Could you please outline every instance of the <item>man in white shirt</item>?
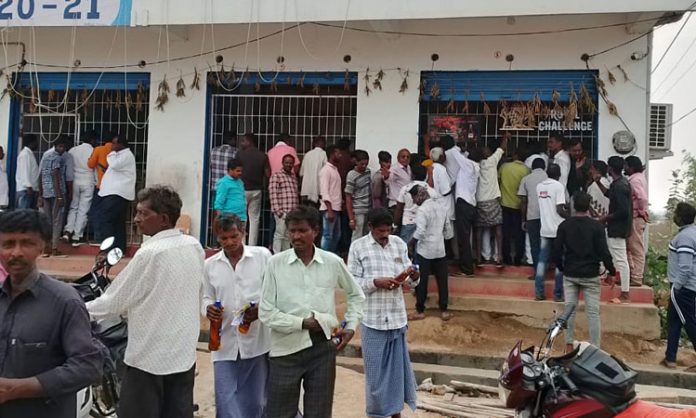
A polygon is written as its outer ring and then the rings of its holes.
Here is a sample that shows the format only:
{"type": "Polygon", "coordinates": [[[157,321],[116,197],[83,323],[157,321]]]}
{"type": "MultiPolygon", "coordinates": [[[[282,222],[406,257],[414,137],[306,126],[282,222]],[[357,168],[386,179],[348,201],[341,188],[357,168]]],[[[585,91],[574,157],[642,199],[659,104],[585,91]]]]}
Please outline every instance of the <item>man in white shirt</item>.
{"type": "MultiPolygon", "coordinates": [[[[545,300],[544,279],[550,258],[554,240],[559,226],[570,215],[567,209],[568,198],[566,189],[558,180],[560,176],[560,166],[551,163],[547,171],[548,178],[537,185],[536,191],[539,201],[539,208],[541,223],[540,235],[541,239],[539,258],[536,268],[535,281],[535,300],[545,300]]],[[[555,274],[554,301],[559,302],[563,301],[563,277],[561,272],[556,268],[555,274]]]]}
{"type": "Polygon", "coordinates": [[[419,206],[414,203],[409,191],[416,185],[426,188],[433,198],[440,197],[435,190],[428,185],[427,181],[427,172],[425,168],[421,166],[414,166],[413,173],[414,180],[403,186],[397,196],[396,205],[394,212],[394,220],[399,232],[399,236],[404,242],[408,243],[411,239],[416,229],[415,221],[419,206]]]}
{"type": "Polygon", "coordinates": [[[216,412],[218,418],[234,418],[238,417],[259,418],[264,417],[269,369],[268,354],[271,343],[270,329],[258,321],[258,310],[265,268],[271,254],[268,248],[244,245],[245,225],[236,215],[222,216],[216,220],[217,238],[222,250],[205,261],[205,273],[203,285],[202,312],[210,320],[221,320],[222,326],[220,331],[221,341],[220,349],[211,353],[214,369],[216,412]],[[245,335],[233,323],[235,316],[242,315],[241,311],[253,302],[257,305],[243,311],[242,323],[251,324],[245,335]],[[215,305],[215,301],[220,301],[223,307],[221,311],[215,305]]]}
{"type": "Polygon", "coordinates": [[[73,244],[73,246],[78,246],[83,239],[83,235],[87,222],[87,216],[90,208],[96,182],[96,172],[88,166],[88,161],[92,154],[93,150],[93,146],[97,138],[95,131],[87,131],[82,135],[83,143],[70,149],[69,153],[72,157],[74,165],[72,198],[70,202],[70,207],[63,237],[64,240],[73,244]]]}
{"type": "Polygon", "coordinates": [[[108,167],[102,180],[99,195],[102,199],[97,212],[98,216],[94,221],[100,223],[100,230],[104,237],[115,236],[115,247],[126,250],[127,241],[126,226],[126,220],[129,203],[135,199],[136,168],[135,157],[128,147],[128,142],[125,137],[115,136],[112,141],[112,151],[107,157],[108,167]]]}
{"type": "MultiPolygon", "coordinates": [[[[447,158],[452,158],[458,163],[459,167],[455,185],[455,214],[459,261],[459,267],[462,273],[468,276],[474,276],[474,266],[472,254],[471,239],[472,230],[476,217],[476,192],[478,185],[480,174],[480,162],[482,158],[482,154],[479,149],[472,149],[467,158],[462,152],[454,152],[446,154],[447,158]]],[[[455,148],[459,151],[459,147],[455,148]]]]}
{"type": "Polygon", "coordinates": [[[104,295],[87,304],[87,309],[93,318],[107,318],[122,315],[128,317],[128,341],[124,362],[127,366],[122,382],[118,415],[122,417],[155,418],[193,418],[193,390],[195,374],[196,349],[200,328],[200,294],[204,268],[204,251],[196,238],[182,234],[175,226],[181,211],[182,203],[178,194],[169,187],[157,186],[140,191],[134,221],[143,234],[151,236],[140,248],[126,267],[115,279],[104,295]]]}
{"type": "Polygon", "coordinates": [[[38,138],[34,135],[23,135],[23,150],[18,154],[15,179],[16,187],[16,200],[18,209],[30,209],[35,208],[36,204],[37,193],[39,188],[39,167],[34,153],[38,146],[38,138]]]}
{"type": "Polygon", "coordinates": [[[565,143],[565,139],[563,135],[559,133],[552,133],[549,137],[547,144],[550,157],[549,162],[558,165],[561,172],[559,182],[565,187],[567,187],[571,166],[571,159],[569,154],[564,149],[565,143]]]}
{"type": "Polygon", "coordinates": [[[507,149],[509,136],[507,133],[501,141],[499,147],[491,154],[490,150],[487,146],[483,148],[483,158],[480,163],[480,175],[476,195],[477,206],[476,231],[474,242],[474,258],[480,262],[481,258],[481,235],[484,229],[488,228],[493,229],[495,233],[496,253],[496,266],[502,267],[502,252],[503,235],[502,226],[503,222],[502,209],[500,201],[501,194],[498,179],[498,165],[504,154],[507,149]]]}
{"type": "Polygon", "coordinates": [[[444,322],[452,318],[448,310],[448,265],[443,238],[448,239],[452,238],[453,234],[451,223],[447,222],[446,214],[439,209],[439,203],[430,197],[427,188],[415,185],[409,190],[414,202],[419,208],[416,218],[416,230],[409,244],[415,256],[417,264],[419,264],[422,278],[416,289],[416,312],[409,316],[409,320],[419,320],[425,317],[425,305],[427,297],[429,276],[434,275],[437,281],[438,293],[438,302],[441,318],[444,322]]]}
{"type": "Polygon", "coordinates": [[[326,146],[326,140],[322,137],[316,137],[313,142],[313,149],[304,155],[300,169],[301,185],[301,190],[300,194],[303,204],[309,203],[318,208],[319,204],[319,172],[328,159],[324,150],[326,146]]]}

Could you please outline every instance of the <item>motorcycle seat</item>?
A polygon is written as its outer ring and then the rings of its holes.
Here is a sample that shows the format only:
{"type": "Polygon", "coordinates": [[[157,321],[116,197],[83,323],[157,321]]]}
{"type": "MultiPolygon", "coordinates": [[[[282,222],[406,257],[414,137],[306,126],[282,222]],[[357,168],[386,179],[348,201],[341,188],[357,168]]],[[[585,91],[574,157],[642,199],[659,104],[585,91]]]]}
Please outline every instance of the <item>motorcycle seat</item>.
{"type": "Polygon", "coordinates": [[[696,418],[696,408],[681,410],[663,407],[647,402],[638,400],[625,410],[618,414],[617,417],[624,418],[632,417],[635,418],[696,418]]]}

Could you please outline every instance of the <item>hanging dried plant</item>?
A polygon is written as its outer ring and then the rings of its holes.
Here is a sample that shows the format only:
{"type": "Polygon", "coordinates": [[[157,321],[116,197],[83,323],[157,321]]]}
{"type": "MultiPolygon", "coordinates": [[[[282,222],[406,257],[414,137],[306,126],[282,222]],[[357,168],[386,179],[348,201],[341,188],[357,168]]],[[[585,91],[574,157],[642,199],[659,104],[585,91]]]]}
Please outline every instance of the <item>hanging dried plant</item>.
{"type": "Polygon", "coordinates": [[[155,105],[156,110],[164,111],[164,106],[168,103],[169,99],[168,95],[170,91],[170,88],[166,78],[166,73],[163,79],[158,86],[158,96],[155,105]]]}
{"type": "Polygon", "coordinates": [[[380,71],[377,73],[376,78],[381,81],[382,81],[385,75],[385,73],[381,68],[380,71]]]}
{"type": "Polygon", "coordinates": [[[563,108],[560,104],[560,93],[555,89],[553,89],[551,97],[552,95],[553,110],[558,113],[562,113],[563,112],[563,108]]]}
{"type": "Polygon", "coordinates": [[[608,78],[610,84],[613,85],[616,83],[616,78],[613,73],[609,70],[607,70],[607,74],[608,78]]]}
{"type": "Polygon", "coordinates": [[[369,66],[365,71],[365,75],[363,77],[365,84],[370,84],[370,81],[371,77],[369,72],[370,72],[369,66]]]}
{"type": "Polygon", "coordinates": [[[400,86],[399,92],[403,94],[407,91],[409,86],[408,84],[409,70],[406,70],[404,73],[402,82],[400,86]]]}
{"type": "Polygon", "coordinates": [[[577,102],[570,102],[568,106],[565,110],[564,118],[566,126],[568,127],[572,126],[577,116],[577,102]]]}
{"type": "Polygon", "coordinates": [[[587,113],[594,114],[596,111],[596,106],[593,101],[585,84],[581,82],[580,91],[580,108],[583,113],[587,113]]]}
{"type": "Polygon", "coordinates": [[[217,82],[222,85],[226,79],[227,76],[226,75],[224,64],[220,64],[220,67],[217,73],[217,82]]]}
{"type": "Polygon", "coordinates": [[[418,101],[420,101],[423,99],[427,85],[425,80],[421,80],[421,82],[419,85],[419,96],[418,101]]]}
{"type": "Polygon", "coordinates": [[[365,95],[369,97],[370,93],[371,93],[371,89],[370,89],[369,85],[366,84],[365,87],[364,91],[365,95]]]}
{"type": "Polygon", "coordinates": [[[619,115],[618,109],[615,104],[610,101],[607,100],[606,102],[610,114],[618,117],[619,115]]]}
{"type": "Polygon", "coordinates": [[[237,82],[237,78],[236,73],[233,66],[227,74],[225,80],[225,82],[228,87],[233,85],[237,82]]]}
{"type": "Polygon", "coordinates": [[[319,83],[314,83],[312,87],[312,91],[314,95],[320,95],[320,87],[319,83]]]}
{"type": "Polygon", "coordinates": [[[102,98],[102,99],[106,104],[106,106],[110,109],[112,109],[113,105],[112,95],[111,92],[107,91],[106,90],[102,98]]]}
{"type": "Polygon", "coordinates": [[[272,92],[278,92],[278,87],[277,78],[275,78],[271,81],[270,86],[271,93],[272,92]]]}
{"type": "Polygon", "coordinates": [[[447,104],[446,109],[445,108],[446,113],[456,113],[456,108],[454,98],[450,98],[450,99],[447,104]]]}
{"type": "Polygon", "coordinates": [[[533,101],[525,105],[527,123],[526,126],[528,128],[537,128],[536,119],[535,105],[534,101],[533,101]]]}
{"type": "Polygon", "coordinates": [[[128,110],[132,109],[134,105],[132,95],[130,92],[127,92],[125,98],[125,105],[128,110]]]}
{"type": "Polygon", "coordinates": [[[186,85],[182,74],[176,85],[176,97],[184,97],[186,96],[185,91],[186,85]]]}
{"type": "Polygon", "coordinates": [[[439,98],[440,94],[440,87],[437,82],[433,84],[430,89],[430,95],[432,100],[435,100],[439,98]]]}
{"type": "Polygon", "coordinates": [[[144,85],[142,83],[138,83],[136,91],[136,97],[135,106],[137,111],[139,112],[143,110],[144,104],[146,100],[146,98],[145,94],[146,94],[144,85]]]}
{"type": "Polygon", "coordinates": [[[468,102],[469,91],[467,90],[465,91],[464,92],[464,104],[461,110],[461,113],[469,113],[470,109],[469,100],[468,102]]]}
{"type": "Polygon", "coordinates": [[[381,83],[385,75],[384,71],[381,68],[380,70],[377,74],[373,83],[373,87],[376,91],[378,88],[381,92],[382,88],[382,84],[381,83]]]}
{"type": "Polygon", "coordinates": [[[120,90],[117,90],[116,93],[114,101],[114,106],[118,108],[119,107],[121,106],[122,102],[122,94],[120,90]]]}
{"type": "Polygon", "coordinates": [[[550,106],[546,105],[545,105],[542,107],[541,114],[545,119],[550,117],[551,111],[551,110],[550,106]]]}
{"type": "Polygon", "coordinates": [[[302,73],[302,74],[298,82],[298,86],[301,88],[304,88],[305,86],[305,81],[306,73],[302,73]]]}
{"type": "Polygon", "coordinates": [[[608,96],[608,92],[607,92],[605,83],[604,82],[600,77],[596,76],[595,77],[596,83],[599,91],[600,93],[603,97],[607,97],[608,96]]]}
{"type": "Polygon", "coordinates": [[[32,87],[30,90],[30,97],[29,112],[32,113],[36,113],[38,109],[37,103],[38,104],[37,98],[38,100],[38,91],[36,87],[32,87]]]}
{"type": "Polygon", "coordinates": [[[344,76],[344,80],[343,87],[344,91],[349,92],[351,87],[350,76],[350,74],[348,70],[346,69],[344,76]]]}
{"type": "Polygon", "coordinates": [[[259,80],[257,79],[255,83],[254,88],[255,92],[257,92],[257,93],[261,91],[261,85],[259,80]]]}
{"type": "Polygon", "coordinates": [[[483,113],[487,116],[488,116],[492,113],[491,110],[490,106],[488,104],[485,99],[485,96],[483,92],[480,92],[480,99],[483,104],[483,113]]]}
{"type": "Polygon", "coordinates": [[[207,74],[207,84],[211,86],[215,86],[217,85],[217,81],[216,74],[212,67],[212,66],[209,65],[209,70],[207,74]]]}
{"type": "Polygon", "coordinates": [[[292,76],[290,75],[288,75],[287,81],[287,85],[290,86],[292,86],[293,82],[292,76]]]}
{"type": "Polygon", "coordinates": [[[47,101],[50,102],[54,102],[56,99],[57,95],[55,90],[49,90],[47,96],[47,101]]]}
{"type": "Polygon", "coordinates": [[[575,103],[577,106],[578,98],[573,84],[571,81],[570,85],[569,96],[569,103],[575,103]]]}
{"type": "Polygon", "coordinates": [[[629,79],[628,75],[625,69],[623,69],[621,65],[617,65],[616,68],[621,72],[623,76],[624,82],[628,81],[629,79]]]}
{"type": "Polygon", "coordinates": [[[537,94],[536,92],[532,101],[532,106],[534,114],[540,114],[541,111],[543,106],[539,93],[537,91],[537,94]]]}
{"type": "Polygon", "coordinates": [[[86,109],[88,106],[90,97],[89,92],[85,89],[83,89],[80,94],[79,99],[80,105],[82,109],[86,109]]]}
{"type": "Polygon", "coordinates": [[[192,90],[200,90],[200,77],[198,71],[196,67],[194,67],[194,73],[192,82],[190,86],[191,91],[192,90]]]}

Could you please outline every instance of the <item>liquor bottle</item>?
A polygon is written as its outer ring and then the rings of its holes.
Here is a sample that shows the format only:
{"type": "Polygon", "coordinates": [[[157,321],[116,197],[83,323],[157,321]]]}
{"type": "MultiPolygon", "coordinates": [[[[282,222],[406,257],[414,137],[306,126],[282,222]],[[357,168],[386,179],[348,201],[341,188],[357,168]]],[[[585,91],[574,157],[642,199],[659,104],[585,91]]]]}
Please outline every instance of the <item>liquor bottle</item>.
{"type": "Polygon", "coordinates": [[[413,264],[407,268],[397,276],[396,275],[395,279],[397,282],[402,283],[407,280],[410,275],[414,272],[418,272],[419,268],[418,264],[413,264]]]}
{"type": "MultiPolygon", "coordinates": [[[[208,347],[210,351],[215,351],[219,350],[221,344],[220,339],[220,335],[222,323],[222,320],[211,320],[210,323],[209,342],[208,347]]],[[[219,309],[222,309],[222,305],[220,300],[216,300],[214,306],[219,309]]]]}
{"type": "MultiPolygon", "coordinates": [[[[241,324],[239,324],[238,329],[239,333],[243,334],[247,334],[250,330],[251,322],[247,322],[246,320],[243,320],[241,324]]],[[[244,308],[244,312],[245,312],[249,309],[253,308],[257,305],[256,304],[255,302],[251,302],[244,308]]]]}
{"type": "MultiPolygon", "coordinates": [[[[337,335],[338,330],[334,330],[332,334],[332,340],[335,345],[339,345],[342,341],[342,337],[339,335],[337,335]]],[[[341,330],[345,328],[347,324],[347,320],[342,320],[340,323],[340,328],[341,330]]]]}

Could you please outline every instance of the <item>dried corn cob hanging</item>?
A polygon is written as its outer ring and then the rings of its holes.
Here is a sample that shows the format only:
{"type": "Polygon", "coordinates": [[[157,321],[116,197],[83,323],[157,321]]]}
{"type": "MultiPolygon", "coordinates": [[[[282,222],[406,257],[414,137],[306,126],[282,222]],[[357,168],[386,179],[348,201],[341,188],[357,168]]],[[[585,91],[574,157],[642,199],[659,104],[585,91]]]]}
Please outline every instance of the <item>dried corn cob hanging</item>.
{"type": "Polygon", "coordinates": [[[194,67],[194,73],[192,82],[190,86],[191,91],[192,90],[200,90],[200,77],[198,71],[196,67],[194,67]]]}
{"type": "Polygon", "coordinates": [[[617,65],[616,68],[621,72],[623,76],[624,82],[628,81],[629,79],[628,75],[626,71],[621,65],[617,65]]]}
{"type": "Polygon", "coordinates": [[[553,109],[555,112],[559,113],[559,114],[563,112],[563,108],[560,104],[560,93],[555,89],[554,89],[551,94],[552,98],[552,102],[554,106],[553,109]]]}
{"type": "Polygon", "coordinates": [[[320,95],[320,86],[318,82],[315,82],[312,87],[312,90],[313,94],[318,95],[320,95]]]}
{"type": "MultiPolygon", "coordinates": [[[[407,91],[409,86],[408,84],[409,70],[406,70],[403,75],[403,79],[401,84],[400,87],[399,92],[403,94],[407,91]]],[[[401,72],[400,68],[399,71],[401,72]]]]}
{"type": "Polygon", "coordinates": [[[302,73],[302,74],[298,82],[298,86],[301,88],[304,88],[305,86],[305,81],[306,73],[302,73]]]}
{"type": "Polygon", "coordinates": [[[180,75],[180,79],[177,81],[176,88],[176,97],[184,97],[186,96],[185,91],[186,85],[182,75],[180,75]]]}
{"type": "Polygon", "coordinates": [[[346,69],[344,76],[344,80],[343,87],[344,91],[349,92],[350,90],[351,85],[350,80],[350,74],[348,69],[346,69]]]}
{"type": "Polygon", "coordinates": [[[270,84],[270,88],[271,92],[278,92],[278,90],[277,77],[273,79],[270,84]]]}
{"type": "Polygon", "coordinates": [[[483,92],[480,92],[480,98],[483,103],[483,113],[487,116],[489,116],[492,112],[489,105],[488,104],[485,99],[485,96],[483,92]]]}
{"type": "Polygon", "coordinates": [[[166,73],[163,79],[160,83],[158,87],[158,96],[156,100],[155,107],[157,110],[164,111],[164,107],[168,102],[169,98],[168,97],[170,90],[168,83],[166,79],[166,73]]]}
{"type": "Polygon", "coordinates": [[[608,79],[610,84],[613,85],[616,83],[616,79],[613,73],[608,69],[607,68],[607,73],[608,79]]]}
{"type": "Polygon", "coordinates": [[[377,74],[375,79],[373,83],[373,87],[376,91],[378,88],[381,92],[382,88],[382,84],[381,83],[383,79],[385,74],[383,70],[381,68],[380,70],[377,74]]]}
{"type": "Polygon", "coordinates": [[[143,84],[142,83],[138,83],[136,91],[136,99],[135,103],[136,111],[142,111],[144,106],[144,102],[146,101],[145,92],[145,88],[143,84]]]}

